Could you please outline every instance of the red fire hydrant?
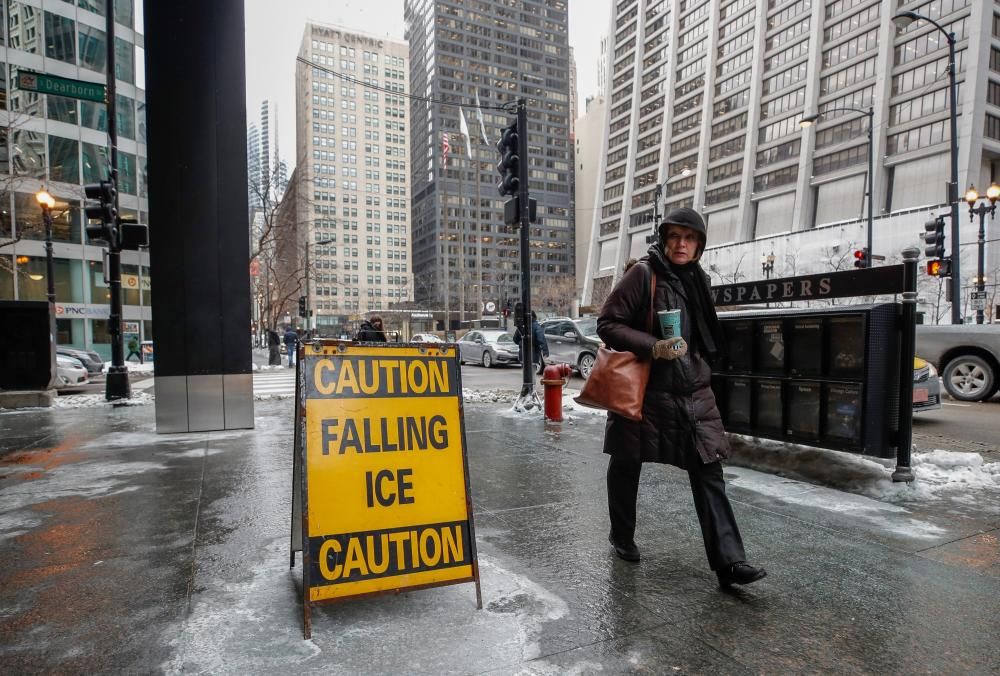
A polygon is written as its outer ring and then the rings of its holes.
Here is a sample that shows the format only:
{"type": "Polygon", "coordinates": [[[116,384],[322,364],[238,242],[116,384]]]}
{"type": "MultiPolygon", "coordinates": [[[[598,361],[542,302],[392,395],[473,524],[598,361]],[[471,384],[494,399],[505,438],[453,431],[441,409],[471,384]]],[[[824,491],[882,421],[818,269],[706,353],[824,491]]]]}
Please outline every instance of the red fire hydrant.
{"type": "Polygon", "coordinates": [[[544,414],[546,419],[554,421],[562,421],[562,391],[568,377],[572,372],[572,368],[566,364],[549,364],[544,370],[541,382],[544,386],[544,414]]]}

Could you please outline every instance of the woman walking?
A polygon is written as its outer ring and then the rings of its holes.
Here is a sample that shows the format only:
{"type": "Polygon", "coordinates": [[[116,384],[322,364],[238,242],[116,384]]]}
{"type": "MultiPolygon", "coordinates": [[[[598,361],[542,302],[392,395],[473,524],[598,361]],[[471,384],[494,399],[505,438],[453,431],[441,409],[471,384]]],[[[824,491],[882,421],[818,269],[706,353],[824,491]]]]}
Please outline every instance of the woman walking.
{"type": "Polygon", "coordinates": [[[710,567],[716,572],[720,585],[747,584],[765,577],[766,571],[747,563],[743,544],[726,491],[720,459],[728,457],[729,447],[711,388],[711,362],[724,357],[725,338],[712,301],[707,276],[698,263],[706,243],[706,226],[700,215],[692,209],[680,208],[670,211],[658,228],[659,241],[650,247],[646,256],[629,269],[607,299],[598,320],[598,334],[609,347],[654,360],[644,400],[642,421],[632,421],[610,412],[603,451],[611,456],[607,472],[608,499],[611,527],[609,539],[617,555],[627,561],[640,561],[640,552],[634,540],[639,479],[643,462],[669,463],[687,471],[710,567]],[[681,336],[662,339],[656,314],[660,310],[680,310],[681,336]]]}

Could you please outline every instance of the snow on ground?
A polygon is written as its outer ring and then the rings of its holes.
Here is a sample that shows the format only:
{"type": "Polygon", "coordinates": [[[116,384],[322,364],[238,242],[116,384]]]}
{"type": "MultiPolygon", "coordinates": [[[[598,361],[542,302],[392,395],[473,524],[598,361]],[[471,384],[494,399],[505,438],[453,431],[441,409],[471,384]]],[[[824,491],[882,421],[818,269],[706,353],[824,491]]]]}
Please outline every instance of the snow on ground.
{"type": "Polygon", "coordinates": [[[85,408],[107,406],[135,406],[148,404],[154,402],[154,396],[150,393],[143,391],[133,391],[130,398],[123,400],[107,401],[104,394],[69,395],[56,397],[53,401],[52,408],[67,409],[85,408]]]}
{"type": "Polygon", "coordinates": [[[283,369],[288,367],[284,364],[280,365],[259,365],[253,362],[252,367],[252,372],[261,371],[278,370],[283,369]]]}
{"type": "Polygon", "coordinates": [[[1000,491],[1000,463],[985,463],[979,454],[943,450],[913,453],[911,460],[915,480],[910,483],[891,481],[896,460],[871,458],[854,454],[738,435],[729,435],[733,450],[732,464],[835,488],[891,503],[940,499],[955,489],[965,492],[971,489],[1000,491]]]}

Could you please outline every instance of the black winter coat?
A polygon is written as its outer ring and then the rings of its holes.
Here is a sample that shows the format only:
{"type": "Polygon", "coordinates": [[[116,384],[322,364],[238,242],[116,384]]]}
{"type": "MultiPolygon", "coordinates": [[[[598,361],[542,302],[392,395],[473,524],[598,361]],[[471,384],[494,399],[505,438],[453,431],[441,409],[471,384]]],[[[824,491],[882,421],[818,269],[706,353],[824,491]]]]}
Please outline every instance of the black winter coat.
{"type": "Polygon", "coordinates": [[[637,461],[668,463],[685,469],[693,462],[710,463],[729,456],[729,446],[711,387],[711,366],[697,351],[691,339],[691,321],[685,289],[664,258],[661,249],[650,247],[649,255],[628,270],[606,300],[598,319],[598,334],[609,347],[620,351],[629,350],[644,359],[651,359],[653,346],[660,339],[654,312],[666,309],[681,309],[681,333],[690,346],[688,353],[677,360],[654,360],[644,400],[642,421],[632,421],[612,413],[608,414],[604,447],[604,453],[625,456],[637,461]],[[656,274],[651,333],[646,330],[649,308],[651,267],[656,274]]]}
{"type": "Polygon", "coordinates": [[[365,342],[387,342],[387,338],[384,331],[376,329],[368,320],[362,322],[356,337],[356,341],[365,342]]]}

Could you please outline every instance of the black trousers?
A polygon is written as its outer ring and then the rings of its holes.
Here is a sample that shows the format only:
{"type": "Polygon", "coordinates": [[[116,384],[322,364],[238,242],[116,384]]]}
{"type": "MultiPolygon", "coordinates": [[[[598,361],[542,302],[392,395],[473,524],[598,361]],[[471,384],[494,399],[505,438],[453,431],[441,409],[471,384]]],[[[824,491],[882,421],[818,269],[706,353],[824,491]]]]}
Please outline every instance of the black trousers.
{"type": "MultiPolygon", "coordinates": [[[[738,561],[746,561],[746,556],[742,541],[726,491],[721,462],[696,463],[688,470],[693,498],[701,528],[705,547],[710,566],[714,570],[719,570],[738,561]]],[[[636,523],[636,507],[642,463],[612,455],[608,466],[607,475],[608,500],[612,535],[618,543],[627,544],[633,542],[636,523]]]]}

